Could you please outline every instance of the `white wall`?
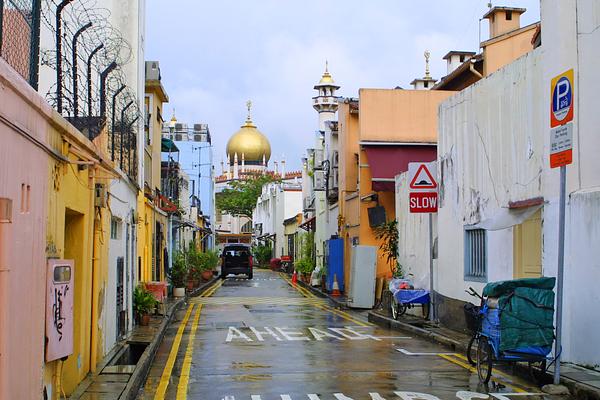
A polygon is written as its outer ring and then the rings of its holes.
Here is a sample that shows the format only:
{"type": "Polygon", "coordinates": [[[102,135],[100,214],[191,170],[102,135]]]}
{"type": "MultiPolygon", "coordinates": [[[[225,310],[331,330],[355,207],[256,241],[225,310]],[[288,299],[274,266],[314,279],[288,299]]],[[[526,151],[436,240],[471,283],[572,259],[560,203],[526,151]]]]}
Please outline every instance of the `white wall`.
{"type": "Polygon", "coordinates": [[[329,206],[329,213],[328,218],[329,220],[327,224],[326,235],[327,240],[333,235],[338,234],[338,223],[339,211],[339,207],[338,202],[334,204],[329,206]]]}
{"type": "MultiPolygon", "coordinates": [[[[594,346],[600,325],[596,307],[600,298],[596,285],[600,277],[600,161],[597,154],[600,147],[600,115],[597,94],[600,90],[600,82],[597,78],[600,62],[597,51],[600,45],[600,11],[595,0],[566,0],[561,2],[542,0],[542,46],[446,101],[440,106],[439,131],[440,190],[439,231],[439,292],[454,299],[469,300],[462,290],[473,283],[463,281],[463,230],[465,225],[488,222],[505,211],[509,202],[542,196],[545,202],[542,215],[543,225],[542,263],[544,276],[557,276],[559,170],[549,168],[549,136],[550,82],[553,77],[573,67],[575,74],[575,106],[573,164],[567,167],[567,201],[566,220],[563,360],[588,365],[600,365],[600,346],[594,346]]],[[[512,228],[488,232],[488,281],[513,279],[512,228]]],[[[484,284],[472,285],[480,289],[484,284]]]]}
{"type": "MultiPolygon", "coordinates": [[[[465,226],[493,220],[506,211],[510,202],[534,198],[542,195],[542,168],[546,159],[543,144],[545,130],[541,118],[545,104],[539,100],[547,90],[542,78],[542,51],[538,49],[447,100],[439,106],[439,140],[438,147],[440,190],[439,229],[439,290],[442,295],[458,299],[470,300],[464,289],[470,285],[481,290],[484,284],[464,281],[463,239],[465,226]]],[[[499,231],[488,231],[488,280],[512,279],[512,227],[499,231]]]]}
{"type": "MultiPolygon", "coordinates": [[[[395,176],[395,206],[396,218],[398,222],[399,240],[399,254],[398,261],[402,266],[406,277],[413,280],[415,287],[429,289],[430,285],[429,278],[429,237],[428,214],[415,213],[411,214],[409,208],[408,173],[406,172],[395,176]]],[[[435,223],[438,217],[433,215],[433,219],[435,223]]],[[[437,232],[435,224],[432,231],[437,232]]],[[[434,282],[434,287],[438,287],[437,282],[434,282]]],[[[434,260],[434,268],[438,265],[434,260]]]]}
{"type": "Polygon", "coordinates": [[[283,183],[270,183],[263,186],[262,192],[253,211],[253,225],[262,224],[262,235],[269,234],[275,234],[275,240],[273,244],[273,253],[274,257],[281,257],[285,252],[286,244],[285,229],[283,224],[284,220],[294,216],[302,212],[302,192],[299,185],[295,185],[283,183]]]}
{"type": "MultiPolygon", "coordinates": [[[[600,278],[600,173],[598,125],[600,127],[600,103],[596,95],[600,90],[600,82],[597,76],[600,66],[598,51],[600,47],[600,9],[596,0],[566,0],[559,2],[543,0],[541,4],[542,24],[542,42],[552,44],[544,47],[544,77],[548,87],[543,99],[549,100],[549,82],[555,76],[573,67],[575,76],[575,107],[573,141],[573,163],[567,167],[567,189],[564,280],[563,359],[585,365],[600,365],[600,346],[591,344],[597,344],[597,333],[600,329],[600,319],[596,307],[600,300],[600,295],[596,284],[600,278]]],[[[544,240],[543,269],[555,274],[557,266],[558,213],[559,177],[558,170],[551,170],[545,166],[544,177],[544,195],[549,201],[543,228],[544,240]]],[[[549,106],[544,111],[545,128],[549,129],[549,106]]],[[[549,139],[545,136],[545,147],[549,147],[549,139]]]]}
{"type": "Polygon", "coordinates": [[[117,240],[110,239],[110,230],[106,236],[109,240],[108,263],[108,277],[105,289],[104,305],[102,309],[102,313],[99,317],[99,323],[102,327],[104,335],[104,348],[106,354],[111,349],[117,341],[116,333],[118,316],[116,310],[117,264],[117,257],[124,257],[124,308],[128,310],[128,330],[133,327],[132,296],[133,288],[137,281],[136,275],[137,271],[137,247],[131,234],[132,223],[132,216],[135,212],[137,201],[137,194],[123,180],[111,186],[109,191],[110,211],[112,215],[120,220],[120,236],[117,240]],[[129,241],[127,243],[127,231],[128,227],[130,231],[129,241]]]}

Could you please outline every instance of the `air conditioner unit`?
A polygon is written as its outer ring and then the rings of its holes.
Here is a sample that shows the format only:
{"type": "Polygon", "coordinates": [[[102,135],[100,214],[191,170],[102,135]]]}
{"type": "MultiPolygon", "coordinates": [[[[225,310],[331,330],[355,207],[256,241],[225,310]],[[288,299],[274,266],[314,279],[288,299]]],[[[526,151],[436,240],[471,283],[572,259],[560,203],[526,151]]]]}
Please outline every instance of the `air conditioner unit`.
{"type": "Polygon", "coordinates": [[[303,211],[313,211],[314,209],[313,202],[314,198],[312,196],[310,197],[305,197],[303,200],[303,211]]]}
{"type": "Polygon", "coordinates": [[[314,190],[316,191],[320,191],[325,190],[325,182],[324,171],[319,170],[315,170],[317,171],[314,171],[314,190]]]}
{"type": "Polygon", "coordinates": [[[321,166],[322,162],[323,162],[323,153],[324,153],[322,149],[316,149],[314,153],[314,165],[317,166],[321,166]]]}
{"type": "Polygon", "coordinates": [[[175,134],[174,137],[175,135],[175,139],[173,140],[178,141],[182,141],[183,139],[182,135],[180,134],[175,134]]]}
{"type": "Polygon", "coordinates": [[[108,193],[106,184],[99,183],[95,183],[95,206],[99,208],[104,208],[107,206],[108,198],[108,193]]]}

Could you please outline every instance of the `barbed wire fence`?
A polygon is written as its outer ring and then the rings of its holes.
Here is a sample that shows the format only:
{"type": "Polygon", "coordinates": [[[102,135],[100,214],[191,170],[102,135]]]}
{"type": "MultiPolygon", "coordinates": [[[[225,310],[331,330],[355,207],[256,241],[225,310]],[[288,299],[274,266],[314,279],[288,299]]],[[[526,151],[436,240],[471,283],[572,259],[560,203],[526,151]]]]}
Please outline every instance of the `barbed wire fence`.
{"type": "Polygon", "coordinates": [[[43,52],[42,63],[54,71],[53,83],[45,96],[47,101],[62,115],[92,141],[103,132],[109,134],[105,150],[113,162],[134,180],[137,176],[137,148],[138,120],[141,119],[138,95],[128,86],[123,67],[130,62],[133,54],[131,47],[119,31],[110,24],[110,10],[98,7],[97,0],[44,0],[41,19],[45,29],[52,35],[54,47],[43,52]]]}

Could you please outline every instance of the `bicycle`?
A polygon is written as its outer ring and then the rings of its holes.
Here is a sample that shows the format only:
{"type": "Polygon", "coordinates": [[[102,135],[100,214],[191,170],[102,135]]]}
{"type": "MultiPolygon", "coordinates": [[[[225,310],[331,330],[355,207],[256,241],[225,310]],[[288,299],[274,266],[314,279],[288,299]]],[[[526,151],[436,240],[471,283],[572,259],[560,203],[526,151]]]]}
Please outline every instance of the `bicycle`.
{"type": "Polygon", "coordinates": [[[476,369],[481,384],[487,384],[491,378],[493,366],[497,364],[515,365],[519,363],[527,363],[533,382],[544,383],[549,360],[551,365],[557,358],[548,356],[552,349],[554,327],[546,321],[553,319],[553,296],[538,296],[542,294],[546,294],[554,288],[555,278],[530,278],[488,283],[481,296],[471,288],[467,291],[470,295],[478,297],[482,300],[479,307],[472,305],[465,308],[465,316],[469,307],[470,321],[478,328],[468,346],[468,358],[471,363],[472,344],[477,338],[476,369]],[[524,330],[533,330],[539,334],[536,342],[523,335],[515,340],[515,329],[524,330]],[[507,325],[503,325],[502,319],[507,319],[507,325]],[[503,326],[512,330],[503,331],[503,326]],[[531,310],[535,310],[537,314],[531,314],[531,310]],[[472,310],[478,309],[477,314],[472,310]]]}
{"type": "Polygon", "coordinates": [[[481,310],[484,303],[484,298],[471,287],[469,289],[464,291],[472,296],[480,299],[480,306],[470,303],[465,304],[464,309],[465,318],[468,330],[471,331],[472,335],[467,347],[466,354],[468,361],[472,366],[476,366],[476,360],[473,359],[472,354],[472,348],[474,343],[479,343],[482,320],[481,310]]]}

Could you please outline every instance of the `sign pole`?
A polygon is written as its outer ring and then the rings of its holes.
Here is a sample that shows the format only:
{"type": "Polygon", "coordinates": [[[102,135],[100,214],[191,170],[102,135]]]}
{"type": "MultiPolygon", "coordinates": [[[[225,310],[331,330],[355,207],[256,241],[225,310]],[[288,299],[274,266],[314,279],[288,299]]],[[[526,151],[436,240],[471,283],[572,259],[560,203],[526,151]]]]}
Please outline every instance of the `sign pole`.
{"type": "Polygon", "coordinates": [[[431,322],[435,322],[435,314],[434,291],[434,281],[433,274],[434,270],[433,265],[433,234],[432,213],[429,213],[428,216],[429,224],[428,222],[429,228],[429,264],[430,286],[430,309],[429,314],[431,322]]]}
{"type": "Polygon", "coordinates": [[[560,362],[562,350],[562,320],[563,298],[564,263],[565,229],[566,183],[566,166],[572,163],[573,134],[574,104],[574,70],[570,69],[552,79],[550,83],[550,104],[551,108],[550,117],[550,168],[560,167],[559,221],[557,278],[556,301],[556,336],[554,353],[555,363],[553,382],[556,386],[560,384],[560,362]]]}
{"type": "Polygon", "coordinates": [[[555,358],[554,381],[556,385],[560,384],[560,361],[562,349],[561,343],[562,335],[562,308],[564,261],[565,222],[566,188],[566,166],[560,166],[560,188],[559,211],[559,232],[558,255],[557,287],[556,326],[555,358]]]}

